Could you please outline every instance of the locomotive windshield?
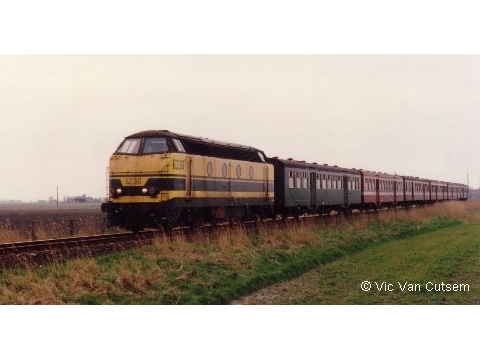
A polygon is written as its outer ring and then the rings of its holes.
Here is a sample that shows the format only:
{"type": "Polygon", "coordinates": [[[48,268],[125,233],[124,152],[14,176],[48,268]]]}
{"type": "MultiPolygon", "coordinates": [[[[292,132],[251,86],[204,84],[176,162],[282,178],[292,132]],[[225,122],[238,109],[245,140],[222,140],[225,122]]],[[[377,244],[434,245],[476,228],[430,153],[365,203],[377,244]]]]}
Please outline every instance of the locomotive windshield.
{"type": "Polygon", "coordinates": [[[149,137],[144,139],[140,138],[131,138],[125,139],[118,149],[116,153],[121,154],[137,154],[141,153],[146,154],[163,153],[168,152],[169,148],[168,149],[167,139],[163,137],[149,137]]]}

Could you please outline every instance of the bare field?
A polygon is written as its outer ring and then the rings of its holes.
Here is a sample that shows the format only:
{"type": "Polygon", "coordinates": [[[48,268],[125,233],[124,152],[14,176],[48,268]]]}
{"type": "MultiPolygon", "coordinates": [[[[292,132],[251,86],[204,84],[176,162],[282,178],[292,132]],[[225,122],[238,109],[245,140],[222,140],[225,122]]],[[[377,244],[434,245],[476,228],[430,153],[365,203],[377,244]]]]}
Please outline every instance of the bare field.
{"type": "Polygon", "coordinates": [[[105,215],[101,213],[100,204],[59,204],[58,208],[55,204],[9,204],[5,205],[3,203],[0,207],[0,243],[60,237],[76,235],[86,235],[102,233],[106,231],[106,224],[105,215]]]}

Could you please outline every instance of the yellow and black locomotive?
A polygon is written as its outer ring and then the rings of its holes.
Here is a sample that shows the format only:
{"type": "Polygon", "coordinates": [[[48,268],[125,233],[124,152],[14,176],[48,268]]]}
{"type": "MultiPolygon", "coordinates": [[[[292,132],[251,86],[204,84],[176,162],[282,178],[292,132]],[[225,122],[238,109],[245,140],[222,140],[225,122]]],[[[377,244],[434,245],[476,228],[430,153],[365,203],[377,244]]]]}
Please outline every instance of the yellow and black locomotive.
{"type": "Polygon", "coordinates": [[[126,137],[110,159],[109,174],[109,201],[102,205],[102,211],[107,213],[109,225],[122,227],[135,231],[148,227],[169,227],[182,224],[189,225],[197,223],[225,221],[240,218],[252,218],[272,214],[274,202],[274,174],[273,165],[267,163],[265,154],[260,150],[255,148],[173,133],[164,131],[144,131],[126,137]]]}

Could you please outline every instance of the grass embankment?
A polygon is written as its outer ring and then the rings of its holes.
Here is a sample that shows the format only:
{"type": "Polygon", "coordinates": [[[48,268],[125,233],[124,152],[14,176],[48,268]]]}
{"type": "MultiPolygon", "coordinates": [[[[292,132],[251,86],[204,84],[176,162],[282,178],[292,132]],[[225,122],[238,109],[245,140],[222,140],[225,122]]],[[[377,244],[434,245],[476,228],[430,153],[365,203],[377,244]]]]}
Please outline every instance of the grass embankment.
{"type": "MultiPolygon", "coordinates": [[[[384,213],[375,218],[370,215],[352,223],[344,223],[333,226],[292,226],[287,229],[263,229],[256,235],[249,235],[243,230],[232,230],[213,235],[201,235],[194,239],[177,238],[172,241],[161,238],[154,245],[90,259],[85,259],[53,264],[40,268],[3,269],[0,274],[0,303],[111,303],[198,304],[227,303],[242,296],[275,283],[294,278],[322,264],[328,263],[371,247],[420,234],[428,234],[435,230],[457,226],[461,219],[474,222],[480,219],[478,205],[451,203],[424,209],[384,213]]],[[[358,303],[368,302],[359,291],[359,283],[349,289],[359,296],[351,302],[358,303]]],[[[355,273],[347,261],[343,266],[347,273],[355,273]]],[[[316,303],[316,299],[299,301],[316,303]]]]}
{"type": "Polygon", "coordinates": [[[280,283],[241,299],[236,303],[245,304],[480,304],[480,224],[460,224],[455,226],[410,237],[405,240],[383,244],[352,255],[348,255],[338,260],[317,268],[291,281],[280,283]],[[366,287],[363,291],[361,287],[364,281],[366,287]]]}

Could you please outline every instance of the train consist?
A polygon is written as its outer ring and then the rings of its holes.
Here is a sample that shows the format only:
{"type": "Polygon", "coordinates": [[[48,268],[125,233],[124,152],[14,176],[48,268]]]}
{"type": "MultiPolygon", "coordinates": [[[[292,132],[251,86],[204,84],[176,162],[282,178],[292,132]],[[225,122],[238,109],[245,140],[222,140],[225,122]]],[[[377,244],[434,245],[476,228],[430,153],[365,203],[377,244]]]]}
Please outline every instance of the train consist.
{"type": "Polygon", "coordinates": [[[468,186],[461,184],[353,169],[267,157],[263,151],[252,147],[215,141],[163,131],[152,130],[136,133],[125,138],[110,159],[109,200],[102,204],[102,211],[107,213],[109,225],[137,231],[147,227],[166,228],[178,225],[189,225],[280,216],[299,216],[303,214],[329,214],[332,210],[347,213],[353,210],[365,210],[428,204],[448,200],[466,200],[468,196],[468,186]]]}

